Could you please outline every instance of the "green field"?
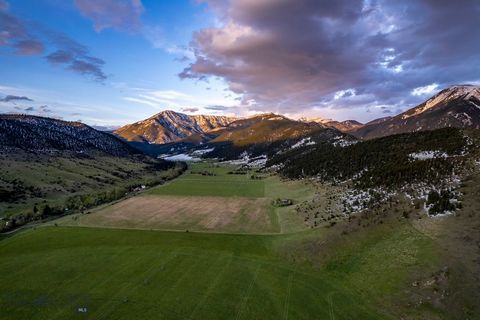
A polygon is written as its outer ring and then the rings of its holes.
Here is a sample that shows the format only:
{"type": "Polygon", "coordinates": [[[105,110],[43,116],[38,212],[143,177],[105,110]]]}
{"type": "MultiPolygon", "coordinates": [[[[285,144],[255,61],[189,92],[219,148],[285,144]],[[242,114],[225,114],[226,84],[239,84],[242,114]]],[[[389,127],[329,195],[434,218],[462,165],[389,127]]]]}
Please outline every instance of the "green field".
{"type": "MultiPolygon", "coordinates": [[[[196,164],[181,178],[111,205],[105,205],[88,214],[66,216],[45,226],[28,229],[0,240],[0,319],[312,319],[479,319],[475,302],[477,285],[471,280],[477,269],[475,247],[466,236],[458,237],[465,225],[471,226],[470,234],[476,232],[471,220],[478,208],[478,200],[475,196],[464,202],[467,214],[448,220],[421,219],[412,221],[404,218],[402,211],[412,206],[408,202],[388,203],[370,212],[312,229],[308,228],[292,206],[276,208],[270,205],[271,198],[291,198],[297,203],[328,200],[334,189],[330,186],[313,185],[307,181],[282,181],[279,177],[271,176],[261,180],[249,180],[247,175],[229,175],[230,167],[215,167],[210,164],[196,164]],[[212,186],[216,180],[232,184],[239,182],[262,186],[261,191],[246,197],[242,188],[230,188],[224,195],[212,186]],[[207,170],[215,174],[211,176],[199,175],[194,172],[207,170]],[[175,190],[175,194],[163,194],[163,190],[175,190]],[[448,234],[450,229],[457,230],[455,235],[448,234]],[[451,227],[454,222],[459,224],[457,229],[451,227]]],[[[478,194],[478,180],[472,179],[465,187],[464,194],[478,194]]]]}
{"type": "Polygon", "coordinates": [[[295,211],[295,206],[276,207],[271,204],[274,198],[289,198],[296,204],[312,199],[315,193],[313,185],[299,181],[281,181],[279,177],[262,174],[262,180],[254,180],[250,178],[252,174],[260,175],[252,171],[244,175],[227,174],[237,168],[233,166],[221,166],[208,163],[197,163],[191,165],[188,171],[178,178],[165,184],[151,189],[139,195],[94,210],[89,214],[68,216],[58,221],[60,225],[74,226],[130,228],[157,230],[179,230],[260,234],[283,233],[303,230],[307,228],[303,220],[295,211]],[[202,175],[198,172],[207,172],[213,175],[202,175]]]}
{"type": "Polygon", "coordinates": [[[250,174],[242,175],[227,174],[236,167],[230,166],[222,166],[206,163],[191,164],[190,170],[181,177],[164,186],[150,190],[148,194],[165,195],[188,196],[208,196],[231,197],[264,197],[265,191],[265,184],[263,180],[253,180],[249,178],[253,172],[252,170],[250,174]],[[205,176],[194,172],[205,172],[213,173],[215,176],[205,176]]]}
{"type": "Polygon", "coordinates": [[[424,264],[422,252],[428,247],[428,240],[402,231],[391,236],[381,231],[374,239],[362,240],[367,246],[358,252],[344,243],[347,254],[331,256],[325,267],[313,268],[306,261],[313,258],[302,251],[303,245],[322,237],[319,231],[280,236],[237,235],[78,228],[45,227],[25,232],[0,242],[0,319],[259,319],[370,319],[397,318],[385,311],[377,299],[383,297],[386,304],[394,291],[400,288],[406,276],[405,267],[412,263],[400,253],[413,250],[421,253],[415,257],[418,265],[424,264]],[[368,274],[376,272],[380,282],[373,285],[356,280],[362,273],[368,274]],[[297,263],[288,258],[293,248],[297,248],[297,263]],[[395,245],[392,251],[375,249],[395,245]],[[383,259],[384,263],[373,269],[368,269],[383,259]],[[334,271],[329,269],[332,263],[341,267],[334,271]],[[86,313],[78,312],[79,308],[86,308],[86,313]],[[385,263],[385,259],[393,259],[392,263],[385,263]],[[396,277],[388,279],[393,271],[396,277]]]}

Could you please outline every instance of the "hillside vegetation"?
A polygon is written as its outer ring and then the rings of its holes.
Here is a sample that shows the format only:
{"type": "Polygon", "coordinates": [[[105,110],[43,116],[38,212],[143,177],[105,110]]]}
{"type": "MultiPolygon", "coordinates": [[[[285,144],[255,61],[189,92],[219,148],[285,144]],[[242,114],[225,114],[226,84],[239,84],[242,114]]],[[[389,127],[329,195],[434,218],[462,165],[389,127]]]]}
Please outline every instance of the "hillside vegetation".
{"type": "Polygon", "coordinates": [[[360,142],[343,147],[330,144],[318,144],[302,147],[287,151],[276,156],[267,162],[267,166],[281,166],[280,173],[290,178],[314,176],[326,181],[343,181],[352,179],[356,186],[360,188],[379,187],[377,186],[389,187],[400,186],[406,183],[425,181],[434,182],[441,178],[451,174],[462,165],[463,158],[459,157],[473,147],[460,129],[445,128],[440,130],[395,135],[377,139],[360,142]],[[421,152],[433,152],[440,156],[419,160],[413,159],[412,155],[421,152]]]}

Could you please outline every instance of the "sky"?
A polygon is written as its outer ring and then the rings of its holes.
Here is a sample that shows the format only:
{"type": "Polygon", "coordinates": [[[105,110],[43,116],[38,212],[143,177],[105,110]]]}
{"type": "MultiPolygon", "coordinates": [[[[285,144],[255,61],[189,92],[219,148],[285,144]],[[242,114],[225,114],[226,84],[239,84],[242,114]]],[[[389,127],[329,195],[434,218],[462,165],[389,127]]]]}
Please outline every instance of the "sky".
{"type": "Polygon", "coordinates": [[[24,113],[73,120],[79,120],[91,125],[118,126],[147,118],[163,110],[173,110],[190,114],[206,114],[246,116],[263,112],[276,112],[295,118],[330,118],[338,120],[356,119],[363,122],[400,113],[423,101],[442,89],[455,84],[480,84],[480,0],[470,0],[176,0],[0,0],[0,113],[24,113]]]}

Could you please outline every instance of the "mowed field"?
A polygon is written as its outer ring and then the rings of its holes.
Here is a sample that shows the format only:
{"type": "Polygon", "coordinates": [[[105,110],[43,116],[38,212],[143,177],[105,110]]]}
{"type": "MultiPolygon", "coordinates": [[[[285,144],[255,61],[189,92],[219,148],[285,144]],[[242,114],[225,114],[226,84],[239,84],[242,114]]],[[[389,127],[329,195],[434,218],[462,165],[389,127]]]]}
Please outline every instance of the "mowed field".
{"type": "Polygon", "coordinates": [[[295,214],[293,206],[282,208],[272,206],[272,200],[276,198],[289,198],[298,203],[314,195],[313,187],[301,182],[283,182],[277,177],[264,177],[264,179],[250,179],[253,171],[243,175],[229,174],[236,167],[230,166],[221,166],[209,163],[198,163],[192,165],[184,175],[164,185],[153,188],[142,194],[95,210],[88,214],[65,217],[58,222],[62,225],[79,226],[129,228],[240,233],[277,233],[302,230],[306,227],[301,218],[295,214]]]}
{"type": "Polygon", "coordinates": [[[220,234],[63,227],[42,227],[22,233],[0,242],[0,319],[231,319],[377,319],[382,318],[353,289],[343,287],[323,273],[300,268],[280,258],[277,249],[282,236],[225,235],[220,234]]]}
{"type": "Polygon", "coordinates": [[[227,173],[235,169],[235,166],[223,166],[210,163],[195,163],[190,165],[190,169],[186,174],[166,185],[152,189],[148,193],[154,195],[198,196],[235,197],[242,197],[257,198],[264,197],[265,191],[265,180],[253,180],[250,178],[253,172],[244,175],[230,174],[227,173]],[[212,176],[199,174],[202,172],[207,172],[213,174],[212,176]]]}

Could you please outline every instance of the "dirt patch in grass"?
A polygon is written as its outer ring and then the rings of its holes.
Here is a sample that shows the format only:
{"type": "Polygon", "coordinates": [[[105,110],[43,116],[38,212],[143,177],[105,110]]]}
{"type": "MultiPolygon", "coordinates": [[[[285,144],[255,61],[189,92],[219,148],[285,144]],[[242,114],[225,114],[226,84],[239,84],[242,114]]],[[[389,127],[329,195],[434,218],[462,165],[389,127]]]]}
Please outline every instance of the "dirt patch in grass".
{"type": "Polygon", "coordinates": [[[278,227],[269,214],[269,198],[259,198],[253,199],[243,198],[177,196],[154,196],[146,195],[131,198],[101,209],[92,213],[69,218],[64,220],[64,224],[90,226],[101,226],[133,228],[195,230],[226,232],[246,232],[269,233],[278,231],[278,227]]]}

